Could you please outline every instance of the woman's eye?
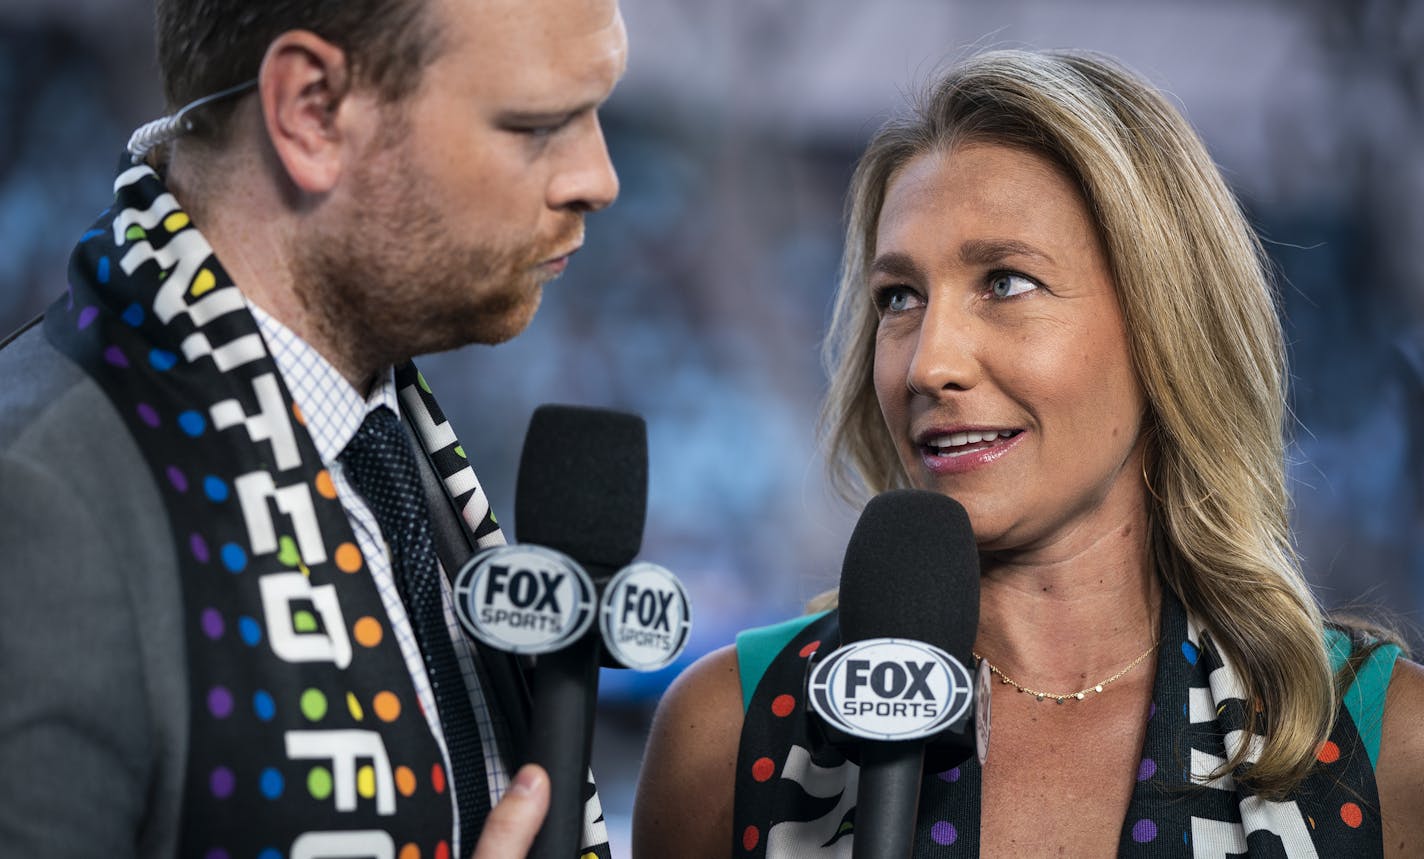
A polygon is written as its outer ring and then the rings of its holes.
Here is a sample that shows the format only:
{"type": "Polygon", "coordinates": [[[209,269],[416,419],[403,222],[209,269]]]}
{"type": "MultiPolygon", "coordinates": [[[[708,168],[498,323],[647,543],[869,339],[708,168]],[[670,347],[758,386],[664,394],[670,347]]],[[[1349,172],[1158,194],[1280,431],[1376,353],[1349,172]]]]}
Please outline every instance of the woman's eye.
{"type": "Polygon", "coordinates": [[[875,303],[881,312],[901,312],[911,309],[915,306],[915,294],[909,288],[901,286],[892,286],[882,288],[876,292],[875,303]]]}
{"type": "Polygon", "coordinates": [[[1023,275],[1005,272],[994,274],[990,279],[989,287],[996,298],[1010,298],[1038,288],[1038,284],[1033,280],[1023,275]]]}

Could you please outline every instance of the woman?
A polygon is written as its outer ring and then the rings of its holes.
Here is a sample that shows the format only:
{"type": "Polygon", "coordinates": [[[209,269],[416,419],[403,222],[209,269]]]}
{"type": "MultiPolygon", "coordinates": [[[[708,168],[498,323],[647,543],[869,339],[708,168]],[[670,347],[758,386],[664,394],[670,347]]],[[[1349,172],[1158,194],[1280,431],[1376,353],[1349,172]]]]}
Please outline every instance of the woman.
{"type": "MultiPolygon", "coordinates": [[[[974,58],[942,79],[914,118],[882,128],[859,164],[850,193],[847,249],[828,349],[832,380],[825,422],[842,487],[853,473],[871,493],[905,486],[948,493],[968,509],[981,559],[981,619],[974,651],[995,673],[988,761],[924,775],[915,855],[1419,855],[1424,843],[1424,741],[1415,714],[1424,710],[1424,673],[1390,646],[1327,625],[1299,570],[1288,535],[1284,478],[1284,352],[1261,247],[1203,147],[1184,120],[1150,87],[1106,60],[1082,54],[997,52],[974,58]]],[[[854,831],[855,769],[810,727],[800,688],[807,660],[836,646],[833,611],[752,633],[695,664],[667,693],[654,724],[634,815],[637,856],[847,856],[854,831]]]]}

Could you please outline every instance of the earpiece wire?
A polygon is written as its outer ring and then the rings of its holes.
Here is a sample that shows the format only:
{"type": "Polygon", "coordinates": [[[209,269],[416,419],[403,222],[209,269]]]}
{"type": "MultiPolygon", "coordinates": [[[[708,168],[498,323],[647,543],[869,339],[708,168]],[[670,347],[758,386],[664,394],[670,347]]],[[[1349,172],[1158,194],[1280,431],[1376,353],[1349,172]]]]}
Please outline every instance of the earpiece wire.
{"type": "Polygon", "coordinates": [[[154,148],[176,139],[193,128],[187,116],[190,112],[209,103],[241,93],[256,86],[257,82],[255,78],[212,94],[196,99],[172,114],[146,123],[135,130],[128,141],[127,148],[133,164],[138,164],[154,148]]]}

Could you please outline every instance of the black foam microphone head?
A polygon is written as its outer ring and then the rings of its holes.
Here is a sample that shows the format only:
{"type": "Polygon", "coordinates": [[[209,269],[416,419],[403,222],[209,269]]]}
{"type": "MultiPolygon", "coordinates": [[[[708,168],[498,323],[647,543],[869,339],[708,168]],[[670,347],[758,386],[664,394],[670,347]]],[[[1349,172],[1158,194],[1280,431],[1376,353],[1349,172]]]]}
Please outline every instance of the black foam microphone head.
{"type": "Polygon", "coordinates": [[[889,637],[912,639],[938,646],[965,665],[972,665],[971,656],[978,625],[980,576],[978,554],[968,516],[961,504],[942,494],[920,490],[896,490],[879,494],[867,504],[853,531],[845,553],[839,592],[839,613],[843,642],[849,643],[870,638],[889,637]]]}
{"type": "Polygon", "coordinates": [[[641,416],[604,409],[544,404],[533,413],[522,452],[516,488],[515,523],[518,541],[549,547],[565,553],[584,566],[595,579],[610,575],[633,560],[640,550],[646,511],[648,472],[646,425],[641,416]]]}

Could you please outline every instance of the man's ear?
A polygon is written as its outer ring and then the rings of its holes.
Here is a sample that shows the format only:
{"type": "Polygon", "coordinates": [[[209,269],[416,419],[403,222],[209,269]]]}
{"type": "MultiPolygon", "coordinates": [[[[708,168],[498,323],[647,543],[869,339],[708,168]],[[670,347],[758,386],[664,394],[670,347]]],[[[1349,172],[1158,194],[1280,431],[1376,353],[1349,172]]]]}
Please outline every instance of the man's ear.
{"type": "Polygon", "coordinates": [[[343,107],[359,108],[350,104],[352,78],[345,51],[309,31],[295,30],[282,33],[269,45],[259,70],[259,97],[265,128],[274,151],[294,186],[302,192],[315,195],[326,194],[336,186],[352,145],[340,116],[343,107]]]}

